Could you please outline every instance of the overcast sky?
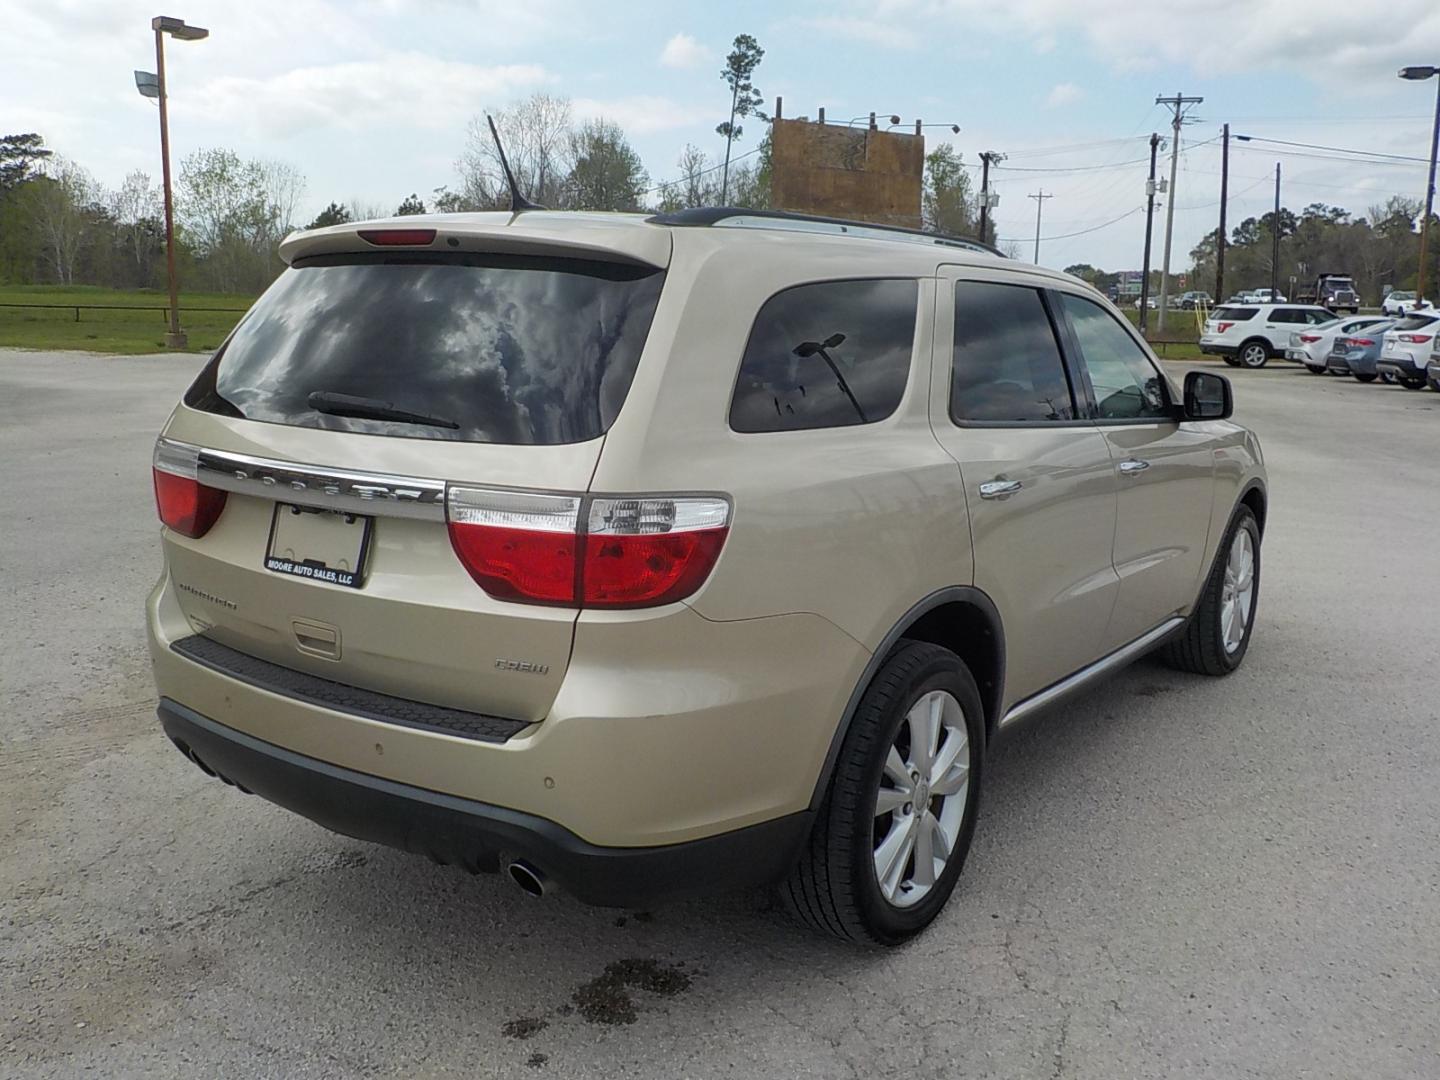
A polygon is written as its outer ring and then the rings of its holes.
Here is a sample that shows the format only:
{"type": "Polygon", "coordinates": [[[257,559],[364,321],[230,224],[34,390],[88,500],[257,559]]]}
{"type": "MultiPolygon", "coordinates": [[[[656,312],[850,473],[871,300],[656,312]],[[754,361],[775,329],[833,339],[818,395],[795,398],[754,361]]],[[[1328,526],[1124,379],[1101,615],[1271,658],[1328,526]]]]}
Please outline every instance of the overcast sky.
{"type": "MultiPolygon", "coordinates": [[[[603,114],[623,124],[655,180],[670,179],[684,143],[723,153],[715,128],[729,104],[718,70],[735,34],[752,33],[767,51],[754,80],[770,106],[783,95],[785,113],[843,121],[874,110],[963,128],[952,140],[970,163],[991,147],[1010,156],[996,175],[999,232],[1032,254],[1036,204],[1026,194],[1045,190],[1040,262],[1059,267],[1080,261],[1115,270],[1140,265],[1148,134],[1168,131],[1168,114],[1153,98],[1178,92],[1205,97],[1185,129],[1176,207],[1175,266],[1214,223],[1218,208],[1220,127],[1263,138],[1426,158],[1436,85],[1401,82],[1394,73],[1401,64],[1440,63],[1440,0],[1165,0],[916,0],[695,3],[555,0],[179,0],[165,12],[211,29],[210,39],[167,48],[175,156],[213,145],[290,163],[306,175],[305,220],[332,199],[394,208],[406,194],[452,185],[468,118],[540,90],[570,96],[579,114],[603,114]]],[[[0,132],[34,131],[113,187],[133,168],[159,175],[156,109],[133,89],[132,69],[155,67],[149,20],[160,7],[123,0],[0,0],[0,132]]],[[[1273,165],[1283,161],[1283,202],[1294,209],[1319,200],[1361,213],[1393,192],[1422,197],[1426,168],[1417,162],[1370,164],[1331,160],[1307,148],[1232,142],[1230,222],[1263,213],[1273,197],[1273,165]]],[[[753,149],[759,131],[749,124],[739,153],[753,149]]]]}

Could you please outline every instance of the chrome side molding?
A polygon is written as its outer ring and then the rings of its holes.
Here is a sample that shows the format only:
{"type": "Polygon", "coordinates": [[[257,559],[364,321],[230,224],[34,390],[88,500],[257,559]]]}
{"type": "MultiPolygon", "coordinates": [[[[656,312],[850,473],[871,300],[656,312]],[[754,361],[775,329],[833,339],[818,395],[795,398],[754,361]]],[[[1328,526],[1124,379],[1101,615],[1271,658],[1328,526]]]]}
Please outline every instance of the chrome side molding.
{"type": "Polygon", "coordinates": [[[369,473],[300,464],[203,448],[198,448],[197,480],[206,486],[246,495],[307,506],[363,514],[443,522],[445,518],[445,481],[381,473],[369,473]]]}
{"type": "Polygon", "coordinates": [[[996,730],[1002,730],[1018,721],[1042,710],[1060,699],[1137,658],[1168,635],[1184,624],[1185,618],[1175,615],[1140,637],[1040,692],[1015,704],[1003,715],[996,730]]]}

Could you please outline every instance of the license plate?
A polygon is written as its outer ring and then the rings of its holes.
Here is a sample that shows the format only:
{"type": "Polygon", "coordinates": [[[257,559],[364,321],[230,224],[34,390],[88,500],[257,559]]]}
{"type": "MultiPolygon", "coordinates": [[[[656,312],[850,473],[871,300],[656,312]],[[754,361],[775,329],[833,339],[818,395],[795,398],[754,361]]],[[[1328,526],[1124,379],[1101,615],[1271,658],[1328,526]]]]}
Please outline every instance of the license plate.
{"type": "Polygon", "coordinates": [[[372,518],[338,511],[324,510],[277,503],[274,510],[264,567],[275,572],[351,588],[361,588],[365,559],[369,549],[372,518]]]}

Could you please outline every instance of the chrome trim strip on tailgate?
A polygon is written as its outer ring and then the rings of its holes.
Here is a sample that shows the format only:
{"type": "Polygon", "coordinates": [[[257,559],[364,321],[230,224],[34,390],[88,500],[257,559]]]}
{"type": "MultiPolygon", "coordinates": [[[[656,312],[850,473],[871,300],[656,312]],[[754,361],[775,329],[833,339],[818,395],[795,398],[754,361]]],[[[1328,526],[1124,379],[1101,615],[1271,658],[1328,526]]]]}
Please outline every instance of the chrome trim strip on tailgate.
{"type": "Polygon", "coordinates": [[[198,451],[197,479],[206,486],[242,494],[324,509],[342,510],[354,513],[442,522],[445,518],[445,481],[382,473],[370,473],[299,464],[200,447],[198,451]]]}
{"type": "Polygon", "coordinates": [[[1176,616],[1169,619],[1137,639],[1044,690],[1012,706],[1000,720],[996,730],[1003,729],[1051,704],[1070,693],[1134,660],[1186,622],[1183,617],[1176,616]]]}

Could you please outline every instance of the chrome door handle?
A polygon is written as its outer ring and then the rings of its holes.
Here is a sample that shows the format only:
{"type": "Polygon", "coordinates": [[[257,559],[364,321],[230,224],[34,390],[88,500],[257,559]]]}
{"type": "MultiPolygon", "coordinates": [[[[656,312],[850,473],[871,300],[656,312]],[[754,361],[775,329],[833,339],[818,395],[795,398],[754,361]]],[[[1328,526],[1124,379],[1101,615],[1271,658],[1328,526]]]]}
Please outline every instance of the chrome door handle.
{"type": "Polygon", "coordinates": [[[1022,482],[1015,480],[1007,480],[998,479],[984,482],[979,485],[980,496],[985,499],[991,499],[1002,498],[1020,491],[1023,486],[1022,482]]]}
{"type": "Polygon", "coordinates": [[[1133,475],[1144,471],[1151,467],[1149,462],[1132,458],[1121,462],[1119,465],[1119,471],[1125,475],[1133,475]]]}

